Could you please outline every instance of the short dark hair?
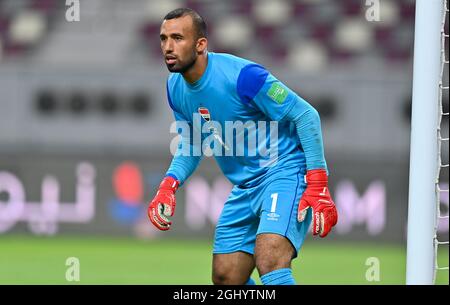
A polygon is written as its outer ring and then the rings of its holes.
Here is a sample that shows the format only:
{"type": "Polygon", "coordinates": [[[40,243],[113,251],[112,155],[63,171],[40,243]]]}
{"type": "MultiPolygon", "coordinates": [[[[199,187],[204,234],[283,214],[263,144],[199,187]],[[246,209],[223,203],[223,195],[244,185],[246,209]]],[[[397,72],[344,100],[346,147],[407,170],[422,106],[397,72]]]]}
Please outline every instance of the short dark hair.
{"type": "Polygon", "coordinates": [[[193,22],[193,25],[196,32],[197,38],[207,38],[207,27],[206,23],[202,17],[195,11],[189,8],[177,8],[177,9],[170,11],[164,18],[164,20],[167,20],[179,18],[188,15],[190,16],[193,22]]]}

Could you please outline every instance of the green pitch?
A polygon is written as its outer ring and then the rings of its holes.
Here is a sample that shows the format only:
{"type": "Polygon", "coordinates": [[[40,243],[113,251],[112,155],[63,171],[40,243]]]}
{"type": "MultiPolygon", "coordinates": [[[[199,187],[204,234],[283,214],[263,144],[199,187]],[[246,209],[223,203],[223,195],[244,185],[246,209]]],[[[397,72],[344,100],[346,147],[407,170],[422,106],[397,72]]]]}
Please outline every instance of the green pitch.
{"type": "MultiPolygon", "coordinates": [[[[45,238],[17,236],[2,236],[0,240],[0,284],[210,284],[211,260],[211,241],[187,240],[168,240],[146,241],[127,239],[68,237],[45,238]],[[65,265],[68,257],[75,257],[79,260],[80,270],[80,282],[70,282],[66,281],[66,270],[71,267],[65,265]]],[[[403,246],[393,245],[327,242],[326,240],[316,241],[308,239],[303,248],[300,259],[296,259],[293,264],[293,273],[298,284],[405,284],[405,250],[403,246]],[[380,281],[366,281],[366,273],[374,264],[366,260],[373,256],[379,260],[380,281]]],[[[449,284],[449,275],[447,270],[438,273],[437,284],[449,284]]],[[[448,266],[448,248],[438,253],[441,266],[448,266]]],[[[260,284],[256,271],[252,277],[260,284]]]]}

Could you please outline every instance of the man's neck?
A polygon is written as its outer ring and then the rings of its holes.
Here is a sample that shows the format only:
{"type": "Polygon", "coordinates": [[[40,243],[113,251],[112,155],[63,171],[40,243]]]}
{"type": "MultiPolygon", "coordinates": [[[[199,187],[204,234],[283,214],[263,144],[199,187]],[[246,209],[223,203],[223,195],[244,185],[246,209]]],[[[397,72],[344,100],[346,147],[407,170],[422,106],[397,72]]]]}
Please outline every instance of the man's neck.
{"type": "Polygon", "coordinates": [[[197,59],[194,65],[189,70],[182,74],[182,75],[186,82],[192,84],[199,80],[205,72],[208,62],[208,58],[207,53],[200,55],[197,59]]]}

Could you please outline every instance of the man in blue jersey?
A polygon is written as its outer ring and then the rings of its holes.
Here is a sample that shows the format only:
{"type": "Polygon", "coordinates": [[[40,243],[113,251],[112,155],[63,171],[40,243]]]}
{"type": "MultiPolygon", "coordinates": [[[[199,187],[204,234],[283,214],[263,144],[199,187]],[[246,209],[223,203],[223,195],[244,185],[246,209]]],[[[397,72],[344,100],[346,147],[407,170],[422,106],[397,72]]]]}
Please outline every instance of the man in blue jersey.
{"type": "Polygon", "coordinates": [[[234,186],[220,216],[215,232],[212,279],[214,284],[252,284],[251,274],[256,266],[263,284],[274,285],[295,284],[291,269],[291,262],[297,255],[312,222],[312,234],[325,237],[337,222],[337,211],[328,189],[328,169],[325,161],[319,115],[313,107],[286,86],[259,64],[232,55],[209,52],[205,21],[194,10],[182,8],[172,11],[165,16],[160,33],[161,46],[167,68],[171,73],[167,81],[167,98],[176,120],[181,139],[178,149],[154,199],[149,204],[148,215],[152,223],[160,230],[168,230],[172,224],[169,217],[173,216],[175,209],[175,192],[195,170],[208,148],[214,150],[214,156],[224,174],[234,186]],[[239,145],[244,143],[248,146],[238,149],[239,145]]]}

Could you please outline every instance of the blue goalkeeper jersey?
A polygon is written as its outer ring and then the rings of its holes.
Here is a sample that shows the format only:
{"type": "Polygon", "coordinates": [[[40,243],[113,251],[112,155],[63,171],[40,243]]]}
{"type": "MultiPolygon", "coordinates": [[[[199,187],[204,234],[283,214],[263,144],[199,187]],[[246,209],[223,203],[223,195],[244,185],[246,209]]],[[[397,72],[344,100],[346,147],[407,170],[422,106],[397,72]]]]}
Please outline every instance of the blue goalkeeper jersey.
{"type": "Polygon", "coordinates": [[[303,143],[299,130],[301,122],[296,125],[293,119],[286,119],[287,113],[294,113],[304,118],[303,113],[315,112],[314,108],[276,78],[261,65],[232,55],[209,52],[207,66],[201,78],[194,83],[187,83],[180,73],[170,73],[167,83],[168,101],[179,127],[178,131],[182,138],[178,151],[167,173],[175,177],[183,183],[195,169],[202,157],[207,153],[213,154],[225,176],[235,185],[251,185],[257,183],[271,170],[282,170],[284,165],[288,166],[295,164],[302,168],[327,168],[323,153],[320,122],[309,123],[301,128],[314,137],[303,143]],[[304,148],[305,144],[319,152],[307,160],[304,148]]]}

